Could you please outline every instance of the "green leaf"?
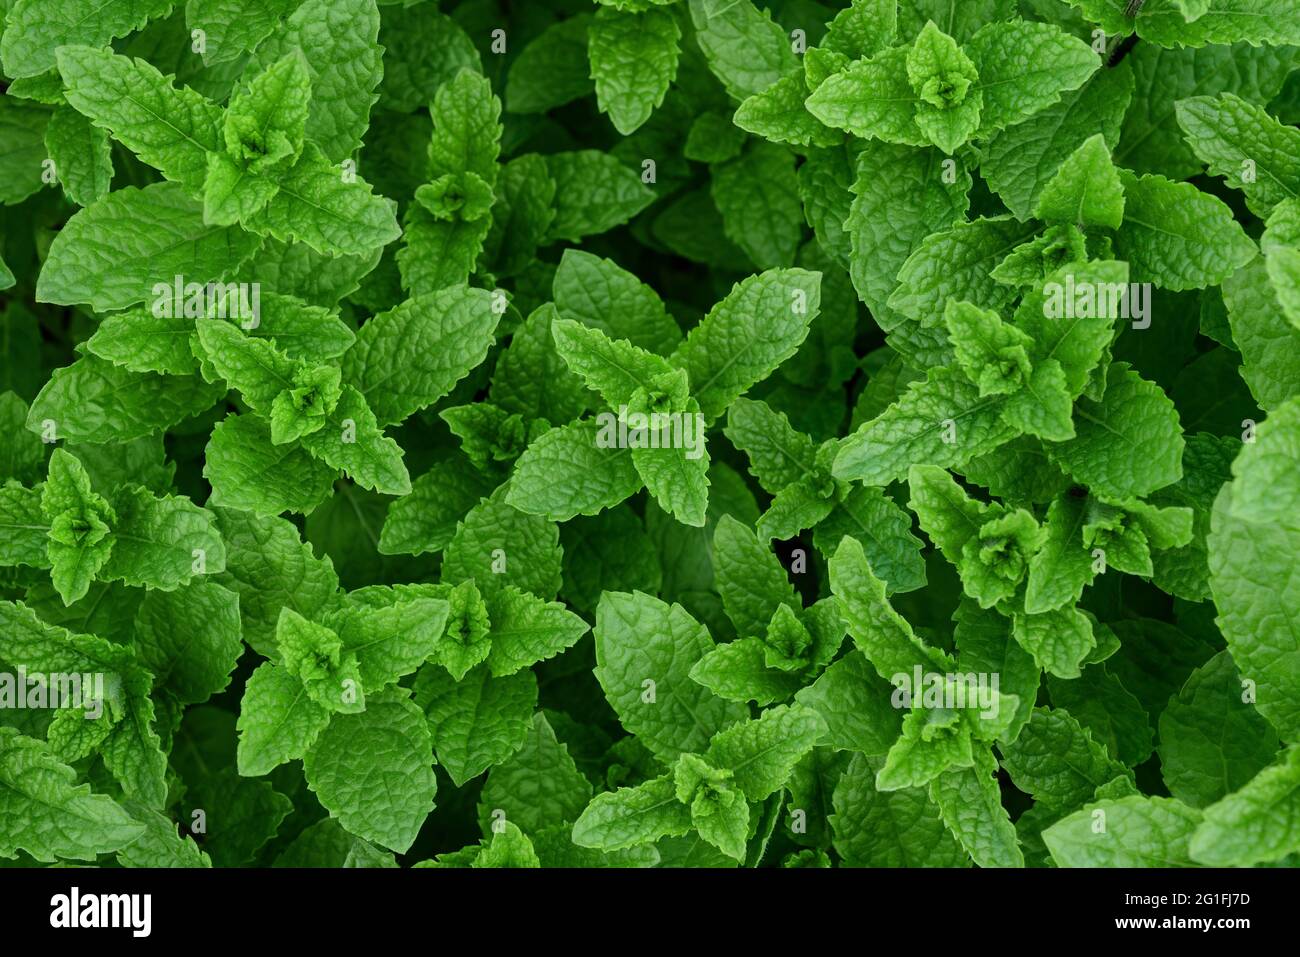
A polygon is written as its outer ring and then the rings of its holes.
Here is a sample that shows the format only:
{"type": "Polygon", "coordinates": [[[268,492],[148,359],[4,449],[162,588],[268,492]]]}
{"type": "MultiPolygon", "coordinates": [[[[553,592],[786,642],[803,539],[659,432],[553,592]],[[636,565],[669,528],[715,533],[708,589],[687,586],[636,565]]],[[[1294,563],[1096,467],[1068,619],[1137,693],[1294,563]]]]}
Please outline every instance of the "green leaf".
{"type": "Polygon", "coordinates": [[[815,710],[798,706],[788,707],[783,705],[764,711],[760,719],[735,725],[717,734],[710,743],[704,757],[714,767],[731,771],[733,784],[751,801],[760,801],[784,787],[796,763],[813,748],[827,727],[815,710]]]}
{"type": "Polygon", "coordinates": [[[591,515],[618,504],[642,487],[642,479],[633,463],[631,451],[601,446],[601,437],[609,430],[595,419],[586,419],[549,431],[534,441],[517,460],[505,501],[520,511],[558,521],[566,521],[580,514],[591,515]]]}
{"type": "Polygon", "coordinates": [[[858,542],[846,537],[830,560],[831,591],[840,602],[841,611],[849,633],[881,677],[888,681],[898,674],[911,675],[914,669],[947,671],[949,661],[943,652],[927,645],[915,635],[909,623],[896,612],[885,597],[884,586],[873,573],[858,542]]]}
{"type": "Polygon", "coordinates": [[[1200,813],[1170,798],[1131,796],[1111,801],[1100,801],[1057,822],[1043,832],[1042,837],[1057,865],[1063,867],[1180,867],[1193,866],[1188,851],[1189,841],[1200,823],[1200,813]]]}
{"type": "Polygon", "coordinates": [[[227,688],[244,647],[241,638],[240,603],[238,593],[213,582],[198,581],[174,591],[149,590],[136,613],[133,642],[141,661],[154,675],[155,688],[161,688],[183,705],[199,704],[227,688]]]}
{"type": "Polygon", "coordinates": [[[794,353],[807,335],[808,326],[820,309],[820,273],[799,269],[771,269],[736,284],[722,301],[713,307],[672,356],[675,365],[688,371],[693,393],[708,421],[718,418],[730,403],[767,376],[794,353]]]}
{"type": "Polygon", "coordinates": [[[1081,227],[1098,226],[1114,229],[1120,228],[1124,213],[1124,192],[1104,138],[1101,134],[1096,134],[1087,140],[1065,160],[1039,195],[1033,216],[1046,222],[1072,223],[1081,227]]]}
{"type": "Polygon", "coordinates": [[[311,699],[323,708],[333,713],[357,713],[364,710],[366,705],[355,652],[344,646],[333,629],[317,622],[309,621],[290,609],[283,609],[277,623],[276,640],[281,663],[288,672],[301,681],[311,699]]]}
{"type": "Polygon", "coordinates": [[[67,106],[58,106],[51,115],[45,131],[45,146],[68,198],[82,207],[91,205],[108,193],[113,173],[109,133],[92,125],[89,119],[67,106]]]}
{"type": "Polygon", "coordinates": [[[70,45],[59,50],[58,63],[69,103],[150,165],[195,193],[202,188],[207,168],[207,154],[221,149],[220,129],[221,107],[187,87],[177,89],[156,69],[144,60],[116,55],[107,50],[70,45]]]}
{"type": "Polygon", "coordinates": [[[643,593],[604,592],[596,613],[596,677],[624,727],[663,760],[673,760],[681,753],[702,751],[716,732],[738,721],[746,714],[743,706],[725,701],[689,678],[691,667],[713,647],[708,631],[677,604],[669,605],[643,593]]]}
{"type": "Polygon", "coordinates": [[[834,469],[835,477],[880,486],[904,477],[912,463],[926,462],[941,467],[957,467],[992,450],[1015,437],[1016,431],[1002,420],[1001,411],[1005,400],[1001,397],[980,398],[978,388],[959,372],[945,368],[931,369],[928,378],[912,384],[896,403],[841,442],[834,469]]]}
{"type": "Polygon", "coordinates": [[[1176,114],[1177,102],[1189,97],[1232,93],[1252,103],[1267,103],[1278,93],[1293,64],[1294,52],[1288,48],[1241,44],[1166,49],[1147,43],[1139,43],[1125,60],[1132,65],[1138,94],[1124,118],[1123,134],[1115,153],[1116,162],[1138,173],[1156,172],[1178,181],[1191,176],[1201,169],[1201,162],[1187,144],[1176,114]]]}
{"type": "Polygon", "coordinates": [[[97,854],[116,851],[138,840],[146,829],[134,821],[121,806],[107,796],[92,794],[88,785],[75,785],[75,772],[50,754],[43,743],[26,737],[11,727],[0,727],[0,804],[4,809],[5,826],[0,829],[0,857],[13,858],[20,849],[39,861],[52,862],[59,858],[93,861],[97,854]]]}
{"type": "Polygon", "coordinates": [[[1228,652],[1221,652],[1197,669],[1159,717],[1159,747],[1161,775],[1171,794],[1193,807],[1206,807],[1241,789],[1275,759],[1280,745],[1276,733],[1249,703],[1248,689],[1228,652]]]}
{"type": "Polygon", "coordinates": [[[279,189],[269,203],[243,223],[251,231],[287,242],[303,242],[318,252],[331,255],[361,255],[391,242],[401,235],[392,202],[374,194],[365,181],[332,164],[323,151],[308,141],[299,160],[279,178],[279,189]]]}
{"type": "MultiPolygon", "coordinates": [[[[800,73],[792,73],[785,76],[768,88],[746,98],[737,110],[733,119],[736,128],[753,133],[772,142],[805,147],[835,147],[845,140],[843,133],[825,125],[809,111],[805,104],[811,93],[806,77],[800,73]]],[[[729,155],[714,156],[697,142],[693,150],[689,138],[686,156],[708,162],[721,162],[733,157],[729,155]]],[[[699,134],[703,137],[704,127],[699,134]]]]}
{"type": "Polygon", "coordinates": [[[1295,501],[1294,463],[1297,453],[1295,437],[1300,433],[1300,404],[1290,400],[1273,412],[1260,428],[1255,442],[1245,445],[1232,466],[1234,481],[1223,486],[1215,503],[1209,540],[1210,582],[1218,612],[1218,623],[1242,677],[1256,683],[1256,707],[1285,741],[1293,738],[1300,727],[1300,710],[1295,697],[1297,675],[1295,663],[1300,647],[1290,625],[1298,596],[1287,572],[1298,534],[1288,503],[1295,501]]]}
{"type": "Polygon", "coordinates": [[[301,438],[303,447],[336,469],[340,469],[362,487],[386,494],[403,495],[411,491],[410,479],[405,466],[401,447],[391,438],[384,434],[362,395],[351,386],[345,386],[337,405],[322,428],[301,438]]]}
{"type": "Polygon", "coordinates": [[[485,595],[512,585],[550,602],[560,589],[562,552],[556,524],[541,517],[523,513],[506,502],[499,490],[475,506],[458,526],[454,537],[445,550],[442,571],[443,581],[451,583],[473,579],[485,595]]]}
{"type": "Polygon", "coordinates": [[[766,10],[760,12],[750,0],[690,0],[690,14],[696,30],[696,38],[710,69],[734,99],[742,100],[766,89],[786,74],[793,73],[798,67],[798,61],[781,26],[777,25],[766,10]]]}
{"type": "Polygon", "coordinates": [[[1260,217],[1266,217],[1277,204],[1300,195],[1300,132],[1277,121],[1262,108],[1231,93],[1222,93],[1217,97],[1199,96],[1178,101],[1176,105],[1178,121],[1185,133],[1187,143],[1214,175],[1223,176],[1228,185],[1244,190],[1248,206],[1260,217]]]}
{"type": "Polygon", "coordinates": [[[609,407],[617,410],[633,401],[638,392],[657,393],[677,387],[673,379],[673,367],[666,360],[623,339],[612,338],[601,330],[573,320],[557,316],[552,323],[552,333],[557,351],[571,371],[582,378],[588,388],[599,393],[609,407]]]}
{"type": "Polygon", "coordinates": [[[830,821],[834,836],[834,846],[845,867],[963,867],[969,864],[968,856],[944,825],[937,807],[928,797],[924,789],[910,788],[888,792],[877,792],[874,779],[883,759],[855,755],[835,788],[834,811],[830,821]]]}
{"type": "Polygon", "coordinates": [[[914,109],[914,122],[928,140],[950,155],[979,129],[984,97],[978,86],[979,78],[974,64],[954,39],[940,30],[932,21],[928,21],[907,53],[906,69],[909,82],[917,97],[914,109]]]}
{"type": "Polygon", "coordinates": [[[118,517],[114,527],[115,541],[112,554],[102,570],[103,577],[132,584],[170,590],[188,582],[196,575],[217,574],[225,568],[225,548],[211,512],[194,505],[188,498],[176,496],[155,497],[139,487],[129,487],[113,500],[118,517]]]}
{"type": "Polygon", "coordinates": [[[329,163],[337,163],[351,156],[361,144],[383,72],[382,50],[377,41],[380,22],[379,10],[371,0],[306,0],[265,40],[258,44],[245,68],[244,79],[249,80],[299,47],[312,71],[312,95],[306,131],[308,138],[318,145],[329,163]]]}
{"type": "Polygon", "coordinates": [[[843,226],[851,239],[850,274],[858,294],[869,307],[883,329],[892,329],[902,320],[885,305],[895,288],[898,271],[927,236],[947,229],[965,214],[972,177],[965,167],[945,158],[936,148],[912,149],[872,141],[866,144],[857,161],[857,179],[852,188],[855,197],[843,226]],[[891,176],[877,175],[881,168],[889,168],[891,176]],[[953,176],[944,175],[952,162],[953,176]]]}
{"type": "Polygon", "coordinates": [[[861,651],[852,651],[829,666],[816,682],[795,694],[795,702],[817,711],[828,729],[822,743],[837,750],[849,750],[871,755],[885,755],[900,733],[901,711],[891,703],[893,686],[879,676],[866,656],[861,651]]]}
{"type": "Polygon", "coordinates": [[[920,98],[909,83],[906,68],[908,47],[891,47],[870,58],[856,61],[845,70],[828,77],[806,101],[806,109],[821,123],[866,139],[878,139],[887,143],[925,147],[931,141],[917,124],[915,114],[920,98]]]}
{"type": "Polygon", "coordinates": [[[260,516],[273,516],[285,511],[309,513],[330,494],[338,472],[296,443],[277,445],[272,443],[269,425],[256,415],[229,415],[214,427],[206,449],[203,473],[213,488],[210,504],[249,511],[260,516]]]}
{"type": "Polygon", "coordinates": [[[1126,171],[1120,173],[1126,199],[1124,222],[1115,235],[1116,254],[1130,263],[1133,282],[1149,282],[1168,290],[1196,289],[1218,284],[1254,257],[1256,249],[1223,202],[1186,183],[1176,183],[1159,176],[1136,177],[1126,171]]]}
{"type": "Polygon", "coordinates": [[[1066,159],[1094,134],[1102,134],[1107,145],[1114,149],[1120,138],[1120,129],[1130,102],[1135,100],[1133,70],[1124,61],[1116,67],[1098,71],[1083,87],[1064,96],[1061,101],[1030,118],[995,135],[986,145],[981,164],[981,173],[991,188],[1018,218],[1028,220],[1042,191],[1066,159]]]}
{"type": "MultiPolygon", "coordinates": [[[[535,310],[513,333],[509,344],[498,357],[489,397],[492,402],[508,413],[517,414],[529,421],[543,419],[553,423],[570,422],[588,409],[588,397],[584,383],[568,369],[556,348],[551,329],[556,310],[555,304],[547,304],[535,310]]],[[[673,345],[681,338],[673,323],[671,333],[673,345]]]]}
{"type": "Polygon", "coordinates": [[[430,141],[428,170],[431,180],[447,174],[475,173],[490,186],[495,184],[498,172],[497,162],[500,150],[500,102],[492,93],[491,85],[486,78],[468,69],[462,69],[454,78],[441,85],[433,97],[429,110],[434,124],[434,133],[430,141]]]}
{"type": "Polygon", "coordinates": [[[1086,516],[1085,499],[1067,493],[1056,497],[1049,506],[1045,526],[1047,534],[1042,546],[1030,560],[1024,610],[1031,615],[1051,611],[1077,602],[1085,586],[1091,583],[1095,575],[1093,557],[1083,543],[1082,531],[1086,516]]]}
{"type": "Polygon", "coordinates": [[[1087,44],[1054,25],[1021,20],[988,23],[973,34],[964,47],[978,71],[978,80],[971,90],[982,94],[983,100],[979,130],[981,136],[1018,123],[1059,102],[1062,93],[1079,89],[1101,65],[1098,56],[1087,44]]]}
{"type": "Polygon", "coordinates": [[[462,68],[481,71],[481,58],[469,36],[457,21],[428,5],[400,6],[391,5],[381,16],[379,43],[384,48],[383,81],[380,91],[380,107],[408,114],[428,105],[434,98],[440,86],[456,77],[462,68]]]}
{"type": "Polygon", "coordinates": [[[1222,288],[1234,345],[1242,355],[1241,375],[1261,408],[1272,411],[1300,390],[1300,368],[1293,360],[1292,343],[1300,343],[1300,333],[1287,317],[1269,277],[1264,258],[1258,257],[1224,281],[1222,288]]]}
{"type": "Polygon", "coordinates": [[[537,680],[528,669],[506,677],[493,677],[486,665],[479,665],[458,682],[440,666],[426,665],[417,674],[414,689],[414,701],[425,713],[436,748],[438,759],[458,787],[514,754],[527,740],[537,702],[537,680]]]}
{"type": "Polygon", "coordinates": [[[572,840],[580,846],[612,851],[649,843],[662,837],[684,835],[693,827],[689,808],[678,800],[672,776],[664,776],[631,788],[623,788],[597,795],[573,825],[572,840]]]}
{"type": "Polygon", "coordinates": [[[458,287],[467,282],[484,248],[484,244],[492,225],[492,220],[484,216],[469,222],[460,218],[438,219],[425,207],[417,203],[408,207],[403,223],[403,245],[397,255],[403,285],[412,295],[422,296],[450,287],[458,287]]]}
{"type": "Polygon", "coordinates": [[[185,7],[185,20],[190,29],[203,29],[205,45],[201,55],[206,65],[210,66],[237,60],[243,52],[252,50],[275,29],[280,19],[294,9],[294,0],[188,0],[185,7]]]}
{"type": "Polygon", "coordinates": [[[997,763],[989,750],[978,748],[974,752],[975,764],[969,768],[948,770],[929,783],[930,800],[938,807],[945,825],[979,867],[1024,867],[1024,858],[1018,843],[1015,829],[1001,803],[1001,793],[996,779],[997,763]]]}
{"type": "Polygon", "coordinates": [[[268,773],[281,764],[304,756],[331,720],[331,713],[312,699],[303,684],[284,667],[270,662],[263,662],[248,680],[240,709],[239,721],[238,768],[241,775],[258,776],[268,773]]]}
{"type": "Polygon", "coordinates": [[[555,214],[548,236],[550,240],[566,240],[575,242],[587,236],[603,233],[632,219],[655,199],[655,193],[642,182],[638,174],[611,155],[594,149],[548,154],[545,158],[549,175],[556,182],[555,214]]]}
{"type": "Polygon", "coordinates": [[[759,638],[742,638],[735,641],[718,646],[698,660],[691,668],[690,677],[720,697],[730,701],[744,702],[753,701],[761,707],[787,699],[804,685],[804,679],[800,675],[771,668],[766,664],[767,646],[759,638]]]}
{"type": "Polygon", "coordinates": [[[672,15],[666,10],[654,9],[639,13],[621,12],[606,8],[597,12],[588,31],[588,51],[598,104],[602,112],[607,113],[618,132],[625,136],[630,135],[648,119],[655,108],[662,104],[664,96],[676,75],[679,50],[680,29],[672,15]]]}
{"type": "Polygon", "coordinates": [[[365,322],[343,361],[344,380],[353,384],[366,400],[381,426],[400,422],[449,393],[457,383],[482,362],[493,342],[500,314],[493,309],[491,294],[485,290],[461,286],[411,298],[365,322]]]}
{"type": "Polygon", "coordinates": [[[1226,43],[1245,41],[1252,43],[1293,44],[1300,42],[1300,32],[1293,20],[1294,6],[1286,0],[1206,0],[1204,13],[1193,20],[1172,4],[1158,4],[1138,14],[1137,29],[1139,36],[1161,46],[1201,46],[1208,43],[1226,43]]]}
{"type": "Polygon", "coordinates": [[[0,488],[0,527],[4,533],[0,551],[0,565],[26,565],[38,568],[48,566],[47,547],[50,524],[41,511],[41,491],[10,485],[0,488]]]}
{"type": "Polygon", "coordinates": [[[168,794],[166,778],[168,757],[161,748],[161,741],[153,726],[155,714],[154,701],[145,694],[146,688],[141,688],[139,694],[128,695],[125,705],[125,714],[112,729],[99,750],[105,766],[122,788],[123,794],[128,800],[137,801],[153,808],[163,808],[168,794]]]}
{"type": "Polygon", "coordinates": [[[578,769],[566,746],[558,741],[544,714],[540,711],[533,716],[530,730],[521,748],[513,755],[490,771],[478,799],[479,823],[484,833],[497,830],[497,820],[512,822],[529,833],[535,833],[547,827],[574,822],[589,804],[592,794],[591,785],[578,769]]]}
{"type": "Polygon", "coordinates": [[[258,249],[259,238],[234,227],[210,226],[203,222],[201,205],[178,184],[158,183],[139,189],[129,186],[111,193],[92,206],[77,212],[54,238],[37,282],[37,301],[88,305],[100,312],[128,307],[152,297],[156,281],[168,282],[177,274],[199,281],[218,281],[231,275],[258,249]],[[129,246],[132,255],[124,257],[121,251],[129,246]]]}
{"type": "Polygon", "coordinates": [[[582,14],[552,23],[530,40],[510,66],[505,85],[505,101],[508,112],[519,114],[540,114],[590,94],[593,88],[587,55],[589,30],[592,22],[590,14],[582,14]]]}
{"type": "Polygon", "coordinates": [[[937,324],[949,299],[958,298],[995,312],[1010,304],[1015,295],[1014,290],[996,281],[990,273],[1012,250],[1033,236],[1037,229],[1005,216],[958,223],[950,229],[930,235],[912,252],[897,274],[897,287],[888,300],[888,307],[925,324],[937,324]]]}
{"type": "Polygon", "coordinates": [[[740,247],[756,265],[765,268],[793,265],[797,247],[803,234],[803,215],[795,172],[795,156],[787,149],[776,144],[756,143],[736,159],[713,167],[711,181],[711,195],[722,217],[725,234],[740,247]]]}
{"type": "Polygon", "coordinates": [[[1131,771],[1116,762],[1065,710],[1036,708],[1029,722],[1015,741],[1002,747],[1002,763],[1016,787],[1034,797],[1035,801],[1062,811],[1071,811],[1089,801],[1097,788],[1118,776],[1131,777],[1131,771]]]}
{"type": "Polygon", "coordinates": [[[1101,743],[1126,766],[1135,767],[1147,760],[1153,749],[1153,734],[1148,716],[1141,704],[1102,663],[1084,668],[1079,678],[1066,681],[1049,674],[1046,683],[1054,706],[1065,709],[1101,743]]]}
{"type": "Polygon", "coordinates": [[[381,554],[418,554],[441,551],[454,537],[457,522],[492,489],[477,471],[466,467],[465,461],[452,458],[435,463],[427,472],[413,480],[411,493],[391,503],[378,545],[381,554]]]}
{"type": "MultiPolygon", "coordinates": [[[[736,125],[739,121],[715,111],[702,113],[694,119],[682,149],[685,158],[706,163],[723,163],[738,156],[747,139],[744,129],[736,125]]],[[[782,80],[773,89],[788,81],[782,80]]],[[[787,80],[794,79],[793,73],[787,80]]],[[[772,91],[765,91],[760,97],[772,91]]]]}
{"type": "Polygon", "coordinates": [[[450,610],[447,602],[436,598],[388,594],[382,589],[352,591],[344,603],[324,616],[325,623],[337,633],[343,648],[356,654],[363,688],[376,691],[416,671],[423,662],[434,656],[448,620],[450,610]]]}
{"type": "Polygon", "coordinates": [[[1036,366],[1055,359],[1063,367],[1068,395],[1073,399],[1082,394],[1114,339],[1117,319],[1128,310],[1129,269],[1126,263],[1104,260],[1066,264],[1050,273],[1042,285],[1026,294],[1015,313],[1015,325],[1034,339],[1028,355],[1036,366]],[[1076,290],[1073,298],[1068,298],[1070,289],[1076,290]]]}
{"type": "Polygon", "coordinates": [[[997,314],[958,300],[949,300],[945,309],[944,318],[959,366],[969,379],[977,385],[982,398],[990,395],[1019,393],[1028,386],[1031,372],[1028,353],[1033,347],[1033,340],[1018,329],[1003,322],[997,314]]]}
{"type": "Polygon", "coordinates": [[[492,625],[492,647],[487,662],[494,676],[505,676],[555,656],[570,648],[585,635],[590,628],[580,617],[569,611],[560,602],[545,602],[535,596],[508,586],[492,599],[489,609],[492,625]]]}
{"type": "Polygon", "coordinates": [[[1106,391],[1099,403],[1083,399],[1076,410],[1076,437],[1049,447],[1049,454],[1078,481],[1089,486],[1096,493],[1119,499],[1137,498],[1177,481],[1182,475],[1181,460],[1185,445],[1174,406],[1158,386],[1140,377],[1124,363],[1115,363],[1108,373],[1106,391]]]}
{"type": "Polygon", "coordinates": [[[1190,853],[1195,862],[1216,867],[1246,866],[1277,861],[1300,849],[1300,833],[1296,825],[1297,781],[1300,777],[1300,750],[1292,747],[1275,763],[1255,776],[1248,784],[1205,809],[1202,822],[1190,839],[1190,853]]]}
{"type": "Polygon", "coordinates": [[[612,339],[623,339],[644,350],[661,355],[669,355],[682,339],[681,330],[655,291],[636,277],[613,262],[576,249],[565,249],[556,272],[553,286],[555,307],[563,318],[577,321],[603,332],[612,339]]]}
{"type": "Polygon", "coordinates": [[[193,838],[178,833],[177,824],[163,813],[138,804],[130,804],[127,812],[146,829],[141,837],[117,851],[117,862],[124,867],[155,868],[203,868],[212,866],[210,857],[198,847],[193,838]]]}
{"type": "Polygon", "coordinates": [[[17,0],[9,6],[7,28],[0,49],[7,75],[13,77],[35,76],[55,67],[57,49],[79,43],[100,47],[142,28],[152,19],[164,16],[171,11],[173,0],[142,0],[125,3],[97,3],[90,0],[56,0],[52,4],[39,0],[17,0]]]}
{"type": "Polygon", "coordinates": [[[741,637],[766,637],[768,624],[782,604],[794,610],[800,610],[800,603],[780,561],[767,543],[730,515],[724,515],[716,524],[713,539],[715,585],[728,616],[741,637]]]}
{"type": "Polygon", "coordinates": [[[352,833],[402,854],[410,848],[432,807],[436,789],[430,731],[418,708],[406,699],[371,704],[364,713],[337,715],[314,743],[304,759],[304,769],[309,786],[327,810],[352,833]]]}
{"type": "MultiPolygon", "coordinates": [[[[274,343],[248,336],[232,323],[208,321],[196,324],[197,337],[206,360],[229,386],[239,391],[249,407],[267,417],[271,415],[273,403],[281,393],[300,385],[295,380],[297,365],[275,347],[274,343]]],[[[282,439],[275,444],[283,444],[286,440],[282,439]]],[[[272,420],[273,434],[276,426],[272,420]]]]}
{"type": "Polygon", "coordinates": [[[1073,607],[1063,607],[1054,610],[1032,614],[1015,614],[1014,619],[1013,634],[1020,646],[1032,655],[1039,668],[1064,678],[1077,678],[1081,667],[1096,646],[1096,638],[1091,622],[1085,614],[1073,607]]]}

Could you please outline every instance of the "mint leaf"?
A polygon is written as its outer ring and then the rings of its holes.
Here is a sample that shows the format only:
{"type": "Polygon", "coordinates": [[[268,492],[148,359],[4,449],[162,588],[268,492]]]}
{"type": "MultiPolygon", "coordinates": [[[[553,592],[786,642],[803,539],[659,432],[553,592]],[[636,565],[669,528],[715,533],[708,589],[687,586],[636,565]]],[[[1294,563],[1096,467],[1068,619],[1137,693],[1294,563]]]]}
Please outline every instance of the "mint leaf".
{"type": "Polygon", "coordinates": [[[1255,248],[1223,203],[1185,183],[1175,183],[1159,176],[1137,177],[1123,171],[1121,177],[1126,199],[1125,218],[1115,237],[1115,247],[1118,254],[1130,262],[1133,282],[1153,282],[1162,288],[1177,290],[1201,288],[1221,282],[1253,257],[1255,248]]]}
{"type": "Polygon", "coordinates": [[[742,706],[724,701],[689,678],[690,667],[713,647],[708,631],[679,605],[669,605],[642,593],[604,593],[596,614],[596,675],[610,704],[618,714],[622,725],[658,756],[670,761],[683,753],[702,751],[716,732],[740,720],[746,712],[742,706]]]}
{"type": "Polygon", "coordinates": [[[1289,470],[1299,407],[1290,401],[1270,415],[1257,442],[1245,447],[1232,464],[1233,482],[1224,485],[1215,502],[1209,539],[1210,583],[1220,615],[1222,632],[1242,676],[1258,686],[1256,707],[1285,740],[1292,737],[1300,716],[1290,695],[1296,677],[1290,663],[1299,650],[1285,625],[1294,594],[1286,582],[1274,574],[1281,556],[1290,553],[1295,532],[1284,505],[1294,495],[1289,470]]]}
{"type": "Polygon", "coordinates": [[[1215,866],[1241,866],[1276,861],[1295,851],[1300,844],[1294,822],[1297,765],[1297,751],[1291,747],[1272,765],[1259,773],[1245,786],[1205,809],[1203,820],[1191,837],[1189,851],[1195,862],[1215,866]]]}
{"type": "Polygon", "coordinates": [[[19,733],[15,728],[0,728],[0,779],[7,784],[3,791],[6,827],[0,833],[0,856],[13,858],[20,849],[40,861],[51,862],[59,858],[93,861],[97,854],[119,850],[140,838],[146,830],[106,795],[92,794],[88,785],[75,785],[75,772],[50,754],[42,743],[19,733]]]}
{"type": "Polygon", "coordinates": [[[425,665],[417,675],[414,687],[414,702],[425,712],[430,732],[436,744],[438,760],[458,787],[504,760],[525,744],[537,702],[537,682],[531,671],[522,671],[507,677],[493,677],[487,667],[482,665],[474,669],[461,681],[454,680],[442,667],[425,665]]]}
{"type": "Polygon", "coordinates": [[[654,109],[660,105],[677,72],[679,29],[671,14],[663,10],[653,9],[642,12],[625,12],[602,8],[596,15],[588,32],[588,51],[598,104],[608,114],[619,133],[628,136],[646,121],[654,109]]]}
{"type": "Polygon", "coordinates": [[[766,89],[784,75],[796,71],[797,61],[782,28],[773,22],[770,13],[758,10],[750,0],[690,0],[690,15],[696,31],[696,38],[711,70],[733,98],[740,100],[766,89]]]}
{"type": "Polygon", "coordinates": [[[55,237],[37,283],[37,301],[67,304],[84,303],[103,311],[128,307],[152,297],[154,285],[161,278],[168,283],[174,275],[193,276],[204,281],[218,281],[232,274],[258,249],[258,238],[235,227],[204,224],[201,207],[179,184],[157,183],[141,189],[130,187],[116,190],[89,208],[79,211],[55,237]],[[133,256],[125,261],[119,252],[122,243],[130,242],[133,256]]]}
{"type": "Polygon", "coordinates": [[[324,806],[348,829],[364,838],[401,853],[409,849],[432,806],[437,783],[432,770],[433,755],[429,731],[417,707],[407,700],[371,704],[363,714],[336,716],[307,753],[303,763],[307,781],[324,806]],[[364,775],[382,782],[382,787],[357,789],[358,767],[365,768],[364,775]]]}
{"type": "Polygon", "coordinates": [[[1188,844],[1200,821],[1198,812],[1169,798],[1130,796],[1114,801],[1101,801],[1060,820],[1044,831],[1042,836],[1058,867],[1159,867],[1190,866],[1188,844]]]}

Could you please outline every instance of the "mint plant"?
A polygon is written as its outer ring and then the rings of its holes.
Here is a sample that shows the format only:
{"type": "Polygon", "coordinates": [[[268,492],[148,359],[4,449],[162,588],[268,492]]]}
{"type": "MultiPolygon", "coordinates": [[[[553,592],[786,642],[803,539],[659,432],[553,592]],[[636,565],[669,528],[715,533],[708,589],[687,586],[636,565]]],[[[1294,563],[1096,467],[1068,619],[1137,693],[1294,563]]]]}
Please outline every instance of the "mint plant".
{"type": "Polygon", "coordinates": [[[1300,550],[1300,4],[1295,0],[547,0],[524,4],[363,0],[191,0],[187,3],[9,0],[0,19],[0,864],[147,867],[999,867],[1294,866],[1300,862],[1300,603],[1292,573],[1300,550]]]}

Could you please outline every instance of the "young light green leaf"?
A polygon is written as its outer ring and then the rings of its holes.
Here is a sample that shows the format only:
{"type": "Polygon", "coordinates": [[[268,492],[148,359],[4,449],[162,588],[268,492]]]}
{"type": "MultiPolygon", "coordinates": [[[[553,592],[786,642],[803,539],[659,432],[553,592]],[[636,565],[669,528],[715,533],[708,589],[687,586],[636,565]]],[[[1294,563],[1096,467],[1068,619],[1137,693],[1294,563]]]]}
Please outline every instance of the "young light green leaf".
{"type": "Polygon", "coordinates": [[[1072,223],[1081,226],[1100,226],[1111,229],[1118,229],[1124,216],[1124,195],[1117,170],[1111,160],[1110,152],[1102,135],[1096,133],[1077,148],[1061,165],[1040,194],[1034,210],[1035,217],[1046,222],[1072,223]]]}
{"type": "Polygon", "coordinates": [[[597,848],[607,851],[618,850],[652,842],[664,837],[685,835],[693,826],[689,807],[678,800],[672,776],[664,776],[631,788],[598,794],[573,825],[572,838],[578,846],[597,848]]]}

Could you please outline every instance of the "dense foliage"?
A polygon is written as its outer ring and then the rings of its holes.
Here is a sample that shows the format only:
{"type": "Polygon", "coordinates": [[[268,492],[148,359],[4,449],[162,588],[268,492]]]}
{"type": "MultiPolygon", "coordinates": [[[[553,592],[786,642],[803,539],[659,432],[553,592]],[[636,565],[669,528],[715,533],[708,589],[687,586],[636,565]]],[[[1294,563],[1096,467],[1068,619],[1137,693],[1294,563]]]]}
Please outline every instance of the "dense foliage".
{"type": "Polygon", "coordinates": [[[1102,866],[1295,864],[1300,847],[1300,135],[1300,3],[1295,0],[413,0],[0,0],[0,857],[18,865],[72,861],[129,866],[1102,866]]]}

